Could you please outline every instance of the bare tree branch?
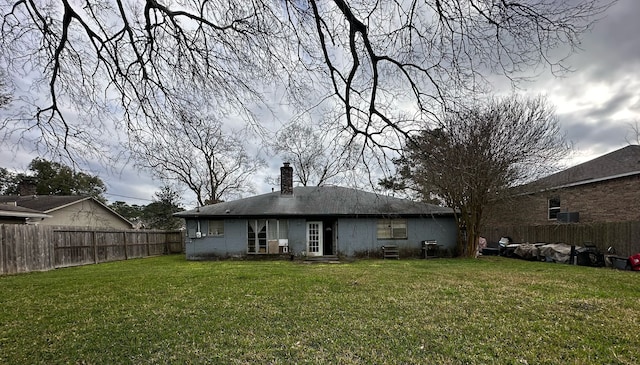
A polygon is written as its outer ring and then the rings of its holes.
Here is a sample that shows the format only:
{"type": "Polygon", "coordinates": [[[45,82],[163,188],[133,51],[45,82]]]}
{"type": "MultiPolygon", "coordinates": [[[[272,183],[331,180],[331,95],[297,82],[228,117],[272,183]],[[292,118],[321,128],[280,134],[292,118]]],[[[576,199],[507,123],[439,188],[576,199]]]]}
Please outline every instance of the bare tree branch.
{"type": "Polygon", "coordinates": [[[516,82],[542,64],[557,72],[566,71],[565,57],[579,44],[579,38],[615,0],[587,0],[573,3],[550,0],[497,1],[493,0],[333,1],[188,0],[177,3],[154,0],[139,1],[127,0],[0,0],[2,41],[0,60],[13,76],[33,79],[33,98],[21,101],[23,107],[2,127],[5,134],[17,134],[40,143],[48,150],[60,152],[71,158],[92,152],[99,156],[112,147],[102,144],[96,133],[114,124],[128,138],[143,130],[160,130],[173,127],[166,122],[171,110],[190,108],[194,99],[207,100],[208,106],[238,111],[248,124],[260,129],[263,125],[254,113],[256,105],[263,103],[265,85],[285,90],[294,107],[306,109],[323,100],[342,107],[342,126],[350,131],[354,141],[365,148],[399,149],[399,142],[438,122],[442,111],[452,109],[470,93],[487,90],[485,75],[499,73],[516,82]]]}
{"type": "Polygon", "coordinates": [[[252,178],[265,162],[260,158],[251,157],[247,151],[239,134],[223,133],[222,123],[213,117],[206,118],[194,111],[186,110],[177,114],[175,118],[167,123],[170,128],[156,130],[150,133],[143,131],[137,133],[130,147],[137,165],[152,172],[153,175],[167,182],[179,183],[193,193],[199,206],[216,203],[228,199],[241,197],[245,193],[253,192],[252,178]]]}
{"type": "Polygon", "coordinates": [[[335,131],[309,121],[296,119],[284,127],[277,133],[271,146],[275,154],[279,156],[284,162],[289,162],[293,165],[296,183],[305,186],[319,186],[342,183],[347,178],[347,174],[355,169],[360,156],[358,147],[341,138],[335,131]]]}

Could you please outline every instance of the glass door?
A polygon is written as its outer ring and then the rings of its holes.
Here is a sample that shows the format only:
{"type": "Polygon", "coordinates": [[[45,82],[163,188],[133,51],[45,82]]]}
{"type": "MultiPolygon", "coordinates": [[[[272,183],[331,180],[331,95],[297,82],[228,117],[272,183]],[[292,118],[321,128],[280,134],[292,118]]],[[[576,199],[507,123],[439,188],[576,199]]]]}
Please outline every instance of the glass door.
{"type": "Polygon", "coordinates": [[[308,256],[323,256],[323,235],[322,222],[307,222],[307,252],[308,256]]]}

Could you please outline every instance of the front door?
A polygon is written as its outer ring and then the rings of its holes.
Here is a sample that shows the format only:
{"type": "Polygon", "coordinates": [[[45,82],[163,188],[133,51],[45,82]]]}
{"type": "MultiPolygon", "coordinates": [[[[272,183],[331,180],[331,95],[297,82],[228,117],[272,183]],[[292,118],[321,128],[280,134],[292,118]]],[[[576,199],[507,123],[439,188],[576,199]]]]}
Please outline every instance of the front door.
{"type": "Polygon", "coordinates": [[[322,222],[307,222],[307,252],[308,256],[323,256],[323,227],[322,222]]]}
{"type": "Polygon", "coordinates": [[[323,255],[334,255],[334,240],[335,234],[334,230],[336,226],[335,221],[331,220],[323,220],[324,235],[323,240],[323,255]]]}

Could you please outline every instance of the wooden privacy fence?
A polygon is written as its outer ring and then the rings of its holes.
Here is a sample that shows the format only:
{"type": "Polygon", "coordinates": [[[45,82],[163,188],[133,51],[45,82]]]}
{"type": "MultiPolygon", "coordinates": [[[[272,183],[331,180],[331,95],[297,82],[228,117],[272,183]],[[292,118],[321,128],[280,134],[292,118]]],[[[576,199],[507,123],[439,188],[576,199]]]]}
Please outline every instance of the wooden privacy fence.
{"type": "Polygon", "coordinates": [[[152,231],[130,230],[121,231],[107,230],[90,230],[79,228],[54,228],[47,226],[15,225],[0,225],[0,274],[10,274],[37,271],[44,271],[56,268],[92,264],[182,252],[184,239],[182,231],[152,231]]]}
{"type": "Polygon", "coordinates": [[[605,252],[610,247],[614,247],[618,255],[627,256],[640,252],[640,221],[628,221],[626,222],[596,223],[581,223],[529,226],[491,227],[484,230],[484,236],[491,242],[496,242],[502,237],[510,237],[516,242],[527,242],[531,243],[540,242],[555,243],[560,242],[572,245],[582,246],[586,244],[595,245],[601,252],[605,252]]]}

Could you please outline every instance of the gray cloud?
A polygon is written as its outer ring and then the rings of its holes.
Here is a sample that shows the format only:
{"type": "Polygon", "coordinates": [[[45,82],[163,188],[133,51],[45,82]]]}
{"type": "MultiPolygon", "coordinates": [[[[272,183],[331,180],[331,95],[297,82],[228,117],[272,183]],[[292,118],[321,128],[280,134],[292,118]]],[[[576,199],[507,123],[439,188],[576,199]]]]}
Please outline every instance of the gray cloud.
{"type": "MultiPolygon", "coordinates": [[[[562,78],[553,77],[548,72],[543,74],[533,83],[521,85],[526,93],[533,95],[544,92],[557,107],[560,122],[569,139],[575,143],[575,152],[567,164],[581,162],[624,146],[630,130],[628,123],[636,119],[640,120],[640,37],[640,0],[618,0],[593,28],[591,32],[584,35],[580,51],[567,60],[569,66],[576,70],[562,78]]],[[[100,177],[107,183],[110,201],[123,200],[138,204],[146,204],[145,200],[135,200],[124,197],[150,199],[162,184],[131,166],[124,166],[117,172],[100,172],[100,177]]],[[[32,158],[37,157],[29,151],[17,151],[5,141],[0,147],[1,166],[24,170],[32,158]]],[[[269,167],[255,177],[254,182],[259,193],[271,188],[262,182],[266,176],[277,176],[281,160],[267,156],[269,167]]],[[[511,91],[508,84],[501,80],[496,83],[496,92],[507,93],[511,91]]],[[[282,112],[282,121],[291,118],[281,108],[275,108],[282,112]]],[[[278,98],[273,96],[274,103],[278,104],[278,98]]],[[[185,196],[185,202],[189,203],[189,198],[185,196]]]]}
{"type": "Polygon", "coordinates": [[[563,130],[571,142],[573,142],[577,149],[596,149],[600,151],[608,152],[625,143],[625,136],[628,131],[628,126],[623,123],[613,123],[607,120],[603,120],[593,123],[586,123],[581,115],[571,114],[559,115],[563,130]]]}
{"type": "Polygon", "coordinates": [[[627,90],[619,90],[616,94],[610,95],[601,95],[603,102],[602,104],[593,106],[585,115],[589,119],[599,121],[599,120],[608,119],[622,108],[632,107],[636,99],[636,94],[627,90]]]}
{"type": "Polygon", "coordinates": [[[620,0],[611,7],[600,21],[596,23],[591,31],[584,35],[580,51],[567,60],[568,64],[574,71],[561,78],[554,77],[547,72],[525,89],[529,94],[545,93],[551,102],[556,105],[561,126],[566,133],[568,139],[574,142],[575,153],[565,163],[570,165],[590,159],[625,146],[630,132],[629,122],[640,119],[640,33],[640,21],[636,20],[640,12],[640,0],[620,0]]]}

